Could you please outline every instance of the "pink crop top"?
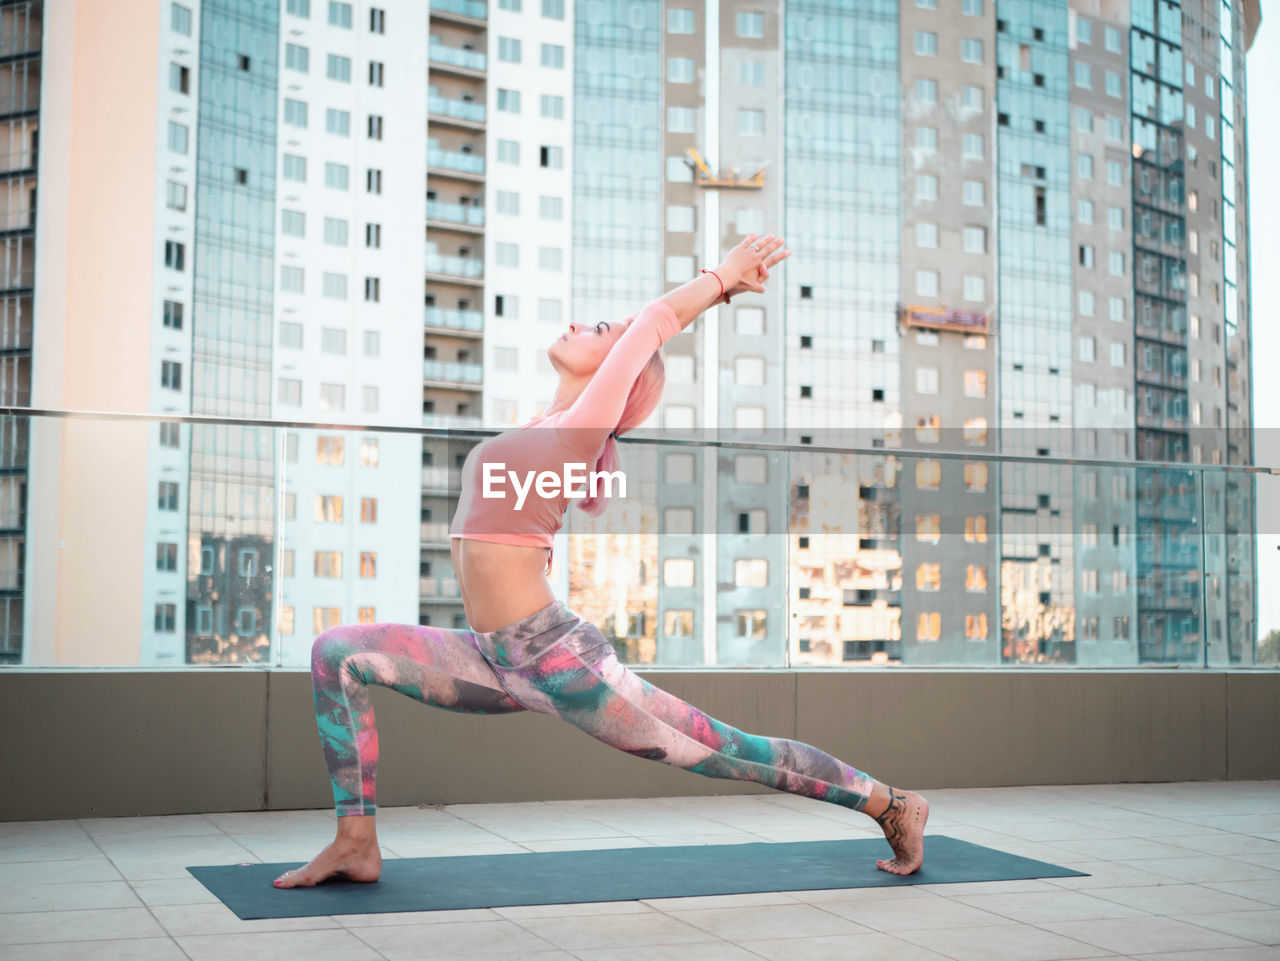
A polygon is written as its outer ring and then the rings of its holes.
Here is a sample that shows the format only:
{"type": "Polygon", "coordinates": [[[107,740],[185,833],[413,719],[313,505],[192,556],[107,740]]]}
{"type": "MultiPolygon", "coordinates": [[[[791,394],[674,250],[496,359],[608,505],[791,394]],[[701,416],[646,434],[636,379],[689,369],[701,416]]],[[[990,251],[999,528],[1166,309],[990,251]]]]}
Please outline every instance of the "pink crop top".
{"type": "Polygon", "coordinates": [[[677,314],[666,303],[656,299],[639,313],[610,350],[584,390],[569,409],[537,417],[521,427],[490,437],[473,448],[462,467],[460,496],[449,537],[550,548],[572,498],[565,493],[566,464],[585,464],[567,476],[575,489],[590,492],[586,482],[611,431],[615,430],[637,376],[660,345],[682,330],[677,314]],[[539,495],[537,477],[545,471],[561,479],[553,485],[544,481],[543,489],[555,493],[539,495]],[[497,496],[483,496],[487,478],[489,492],[497,496]]]}

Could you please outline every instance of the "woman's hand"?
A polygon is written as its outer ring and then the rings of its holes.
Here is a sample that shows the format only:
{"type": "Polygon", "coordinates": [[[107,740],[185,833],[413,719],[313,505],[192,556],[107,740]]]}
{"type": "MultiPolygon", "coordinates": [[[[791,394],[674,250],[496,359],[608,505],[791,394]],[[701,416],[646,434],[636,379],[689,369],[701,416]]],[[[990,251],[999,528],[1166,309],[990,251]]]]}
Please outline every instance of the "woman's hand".
{"type": "Polygon", "coordinates": [[[746,292],[765,293],[764,281],[770,277],[769,269],[790,255],[790,249],[782,249],[784,241],[774,235],[768,235],[763,238],[753,232],[731,251],[718,271],[725,286],[725,294],[730,297],[746,292]]]}

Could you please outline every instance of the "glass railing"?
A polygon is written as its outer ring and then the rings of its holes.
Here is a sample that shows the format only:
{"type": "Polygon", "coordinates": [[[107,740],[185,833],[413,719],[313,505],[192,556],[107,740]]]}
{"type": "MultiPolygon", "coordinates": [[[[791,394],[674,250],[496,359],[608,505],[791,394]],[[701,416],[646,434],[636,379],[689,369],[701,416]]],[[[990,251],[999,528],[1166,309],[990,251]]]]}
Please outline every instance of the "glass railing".
{"type": "Polygon", "coordinates": [[[446,64],[483,72],[486,68],[486,54],[448,46],[438,42],[433,38],[429,44],[429,61],[446,64]]]}
{"type": "Polygon", "coordinates": [[[433,114],[454,117],[459,119],[481,123],[485,122],[486,110],[483,104],[430,94],[428,100],[429,112],[433,114]]]}
{"type": "Polygon", "coordinates": [[[483,174],[485,169],[484,157],[468,153],[447,151],[439,148],[428,147],[428,165],[432,167],[456,170],[467,173],[478,174],[483,174]]]}
{"type": "Polygon", "coordinates": [[[427,218],[480,227],[484,225],[484,208],[468,205],[444,203],[437,201],[427,201],[427,218]]]}
{"type": "Polygon", "coordinates": [[[474,331],[480,331],[483,327],[483,313],[476,311],[427,307],[425,311],[425,324],[432,327],[474,331]]]}
{"type": "Polygon", "coordinates": [[[450,256],[429,253],[425,254],[425,270],[430,273],[443,274],[471,279],[483,276],[484,270],[484,262],[481,258],[450,256]]]}
{"type": "Polygon", "coordinates": [[[431,11],[439,10],[458,14],[473,18],[482,20],[487,18],[487,4],[478,0],[431,0],[430,5],[431,11]]]}
{"type": "MultiPolygon", "coordinates": [[[[1195,669],[1280,665],[1280,600],[1258,589],[1276,580],[1280,478],[1261,468],[996,455],[977,450],[884,449],[814,432],[806,445],[776,432],[664,432],[634,431],[621,444],[622,475],[603,514],[593,517],[569,504],[549,578],[555,596],[600,628],[630,664],[667,668],[902,668],[1195,669]]],[[[0,613],[0,662],[33,667],[175,667],[232,665],[305,669],[315,637],[330,626],[362,622],[468,629],[448,536],[459,493],[460,465],[473,446],[496,430],[460,429],[448,416],[410,414],[402,425],[365,426],[181,416],[28,412],[0,407],[0,463],[16,481],[0,489],[0,613]]],[[[477,378],[480,365],[459,365],[477,378]]]]}
{"type": "Polygon", "coordinates": [[[483,365],[476,363],[454,362],[447,362],[434,360],[425,360],[423,364],[424,378],[429,380],[444,381],[472,384],[480,384],[483,380],[483,365]]]}

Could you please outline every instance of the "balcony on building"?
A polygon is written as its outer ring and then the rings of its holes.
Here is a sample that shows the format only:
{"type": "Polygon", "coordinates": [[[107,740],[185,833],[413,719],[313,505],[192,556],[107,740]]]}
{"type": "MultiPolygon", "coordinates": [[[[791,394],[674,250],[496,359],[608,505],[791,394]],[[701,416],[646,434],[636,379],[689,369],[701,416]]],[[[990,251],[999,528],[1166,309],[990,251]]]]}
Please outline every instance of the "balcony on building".
{"type": "Polygon", "coordinates": [[[430,0],[430,15],[433,20],[441,20],[462,25],[483,28],[487,26],[487,4],[478,0],[430,0]]]}
{"type": "Polygon", "coordinates": [[[453,310],[436,307],[426,307],[425,312],[425,327],[429,333],[451,334],[467,337],[479,337],[483,332],[483,315],[480,311],[464,310],[453,310]]]}
{"type": "Polygon", "coordinates": [[[455,126],[469,130],[483,130],[486,122],[486,108],[484,104],[464,99],[447,97],[431,92],[428,97],[429,123],[455,126]]]}
{"type": "Polygon", "coordinates": [[[470,233],[482,233],[485,223],[485,209],[479,206],[447,203],[428,199],[427,204],[427,229],[439,229],[454,230],[470,233]]]}
{"type": "Polygon", "coordinates": [[[433,386],[458,387],[470,387],[478,389],[483,381],[483,365],[478,363],[455,362],[432,360],[424,360],[424,381],[433,386]]]}
{"type": "Polygon", "coordinates": [[[425,256],[425,268],[428,282],[459,283],[476,286],[483,286],[484,261],[476,257],[465,257],[444,255],[428,252],[425,256]]]}
{"type": "Polygon", "coordinates": [[[450,151],[428,146],[428,177],[442,176],[473,181],[483,180],[485,173],[485,160],[482,155],[460,151],[450,151]]]}
{"type": "Polygon", "coordinates": [[[480,79],[484,78],[487,67],[487,57],[484,53],[453,46],[440,41],[433,36],[429,45],[429,71],[447,73],[459,76],[480,79]]]}

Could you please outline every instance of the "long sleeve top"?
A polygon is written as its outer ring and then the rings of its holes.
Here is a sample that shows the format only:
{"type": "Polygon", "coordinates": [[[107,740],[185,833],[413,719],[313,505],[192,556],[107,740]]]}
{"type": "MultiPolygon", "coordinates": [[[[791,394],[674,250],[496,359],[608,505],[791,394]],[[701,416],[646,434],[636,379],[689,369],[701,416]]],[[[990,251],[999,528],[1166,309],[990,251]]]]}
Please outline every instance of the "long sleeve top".
{"type": "MultiPolygon", "coordinates": [[[[677,315],[667,303],[655,299],[638,314],[612,348],[573,405],[566,410],[537,417],[527,423],[481,442],[472,449],[462,468],[460,497],[449,537],[528,546],[551,547],[571,499],[569,488],[590,492],[586,482],[609,435],[616,427],[637,376],[658,348],[682,329],[677,315]],[[539,493],[538,475],[549,471],[562,479],[552,493],[539,493]],[[568,464],[586,465],[573,476],[566,473],[568,464]]],[[[551,491],[553,485],[546,483],[542,490],[551,491]]]]}

